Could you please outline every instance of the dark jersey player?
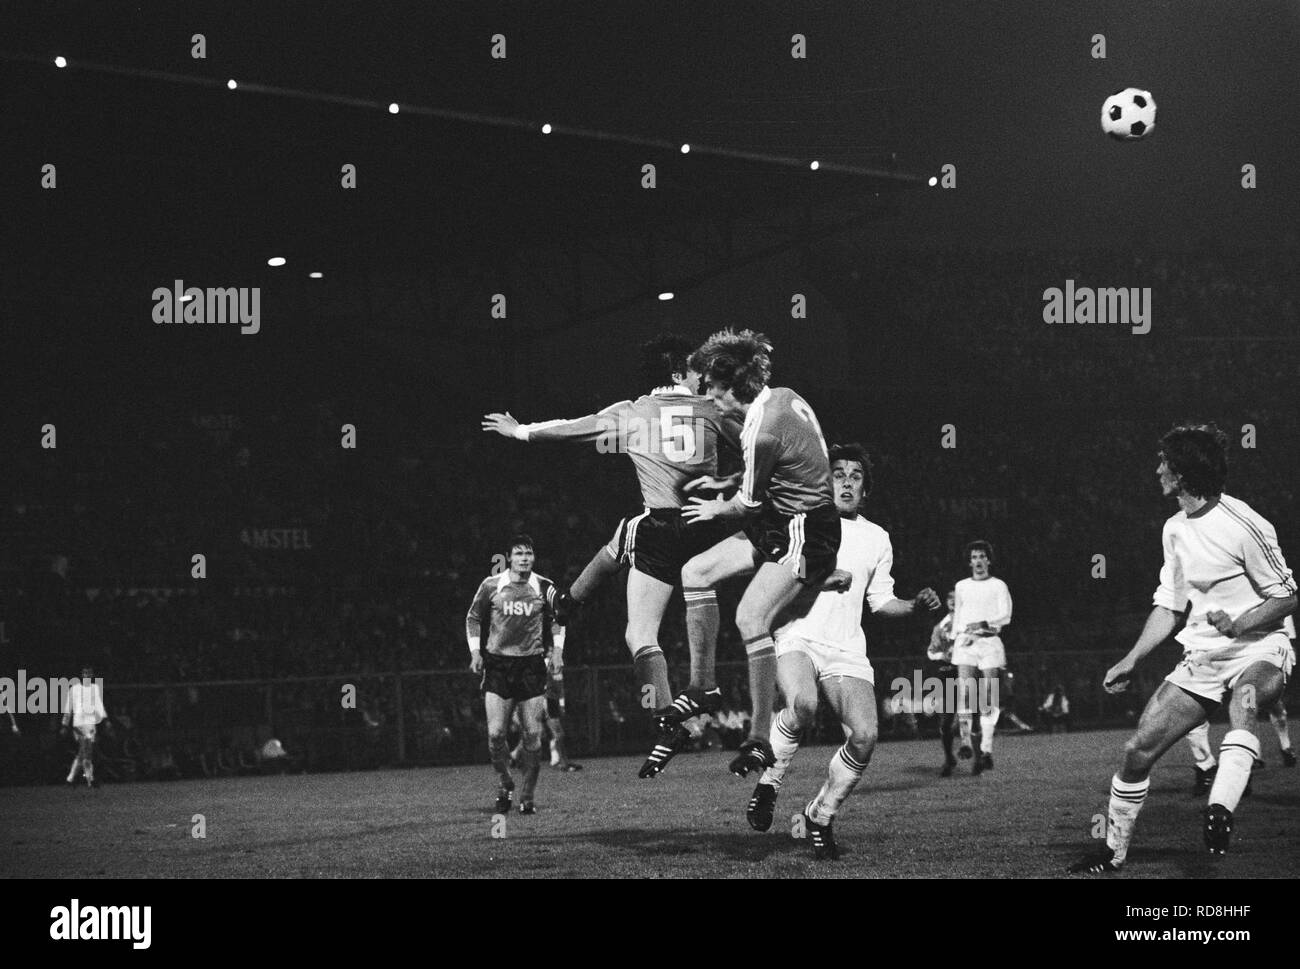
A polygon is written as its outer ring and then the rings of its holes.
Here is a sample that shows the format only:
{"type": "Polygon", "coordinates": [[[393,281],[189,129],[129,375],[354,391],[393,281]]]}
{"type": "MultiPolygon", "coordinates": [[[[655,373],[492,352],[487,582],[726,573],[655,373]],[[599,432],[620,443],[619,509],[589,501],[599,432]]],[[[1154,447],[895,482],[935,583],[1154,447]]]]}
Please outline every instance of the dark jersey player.
{"type": "Polygon", "coordinates": [[[485,702],[490,756],[500,781],[495,810],[508,812],[515,785],[511,777],[508,729],[516,704],[520,708],[524,744],[519,760],[524,779],[518,807],[521,814],[535,814],[534,793],[539,773],[542,730],[547,710],[548,656],[556,668],[562,663],[563,630],[554,620],[555,586],[550,580],[533,572],[534,554],[532,539],[520,534],[511,541],[509,570],[482,580],[467,614],[466,631],[473,672],[482,676],[481,687],[485,702]]]}
{"type": "Polygon", "coordinates": [[[687,527],[682,517],[686,483],[716,475],[719,450],[739,452],[739,422],[726,418],[714,400],[696,394],[696,376],[688,372],[687,360],[693,345],[681,337],[664,334],[642,346],[643,377],[653,390],[634,401],[623,401],[581,418],[521,425],[508,413],[487,414],[482,428],[526,442],[558,441],[595,444],[601,453],[627,454],[636,469],[645,510],[620,522],[613,541],[599,551],[570,592],[577,602],[585,600],[602,580],[625,564],[631,568],[627,585],[627,645],[632,656],[644,706],[651,712],[672,697],[666,660],[658,644],[659,626],[684,562],[735,531],[736,525],[721,522],[687,527]]]}
{"type": "MultiPolygon", "coordinates": [[[[729,769],[741,777],[775,763],[769,742],[777,663],[771,628],[776,617],[805,587],[819,588],[835,569],[842,528],[833,495],[827,447],[815,414],[805,400],[789,388],[769,387],[771,346],[761,333],[726,330],[714,334],[692,357],[692,366],[724,413],[743,420],[741,440],[744,465],[738,491],[730,498],[694,498],[681,514],[694,528],[726,521],[743,530],[688,561],[681,571],[692,660],[692,685],[657,715],[663,735],[646,765],[662,768],[685,740],[682,722],[691,716],[715,710],[721,698],[715,681],[714,666],[719,617],[715,586],[728,577],[754,575],[737,607],[736,622],[747,652],[752,709],[751,732],[729,769]]],[[[691,484],[713,486],[720,484],[715,478],[691,484]]]]}

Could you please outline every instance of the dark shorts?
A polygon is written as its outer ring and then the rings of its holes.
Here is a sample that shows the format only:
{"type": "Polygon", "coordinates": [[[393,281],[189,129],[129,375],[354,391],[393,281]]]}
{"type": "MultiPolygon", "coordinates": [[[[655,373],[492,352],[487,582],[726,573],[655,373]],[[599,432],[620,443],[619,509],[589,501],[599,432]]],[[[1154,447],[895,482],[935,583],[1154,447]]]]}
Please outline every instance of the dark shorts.
{"type": "Polygon", "coordinates": [[[641,514],[623,519],[606,549],[619,562],[669,585],[678,585],[682,566],[693,557],[738,532],[737,522],[715,520],[689,523],[682,518],[679,509],[648,509],[641,514]]]}
{"type": "Polygon", "coordinates": [[[789,567],[804,585],[818,588],[835,569],[841,537],[840,515],[833,505],[818,508],[806,513],[787,515],[774,510],[770,505],[765,505],[759,516],[751,521],[744,532],[765,561],[789,567]]]}
{"type": "Polygon", "coordinates": [[[483,658],[484,663],[481,692],[494,694],[505,699],[522,701],[545,695],[547,691],[548,675],[545,659],[541,655],[521,657],[499,655],[484,653],[483,658]]]}

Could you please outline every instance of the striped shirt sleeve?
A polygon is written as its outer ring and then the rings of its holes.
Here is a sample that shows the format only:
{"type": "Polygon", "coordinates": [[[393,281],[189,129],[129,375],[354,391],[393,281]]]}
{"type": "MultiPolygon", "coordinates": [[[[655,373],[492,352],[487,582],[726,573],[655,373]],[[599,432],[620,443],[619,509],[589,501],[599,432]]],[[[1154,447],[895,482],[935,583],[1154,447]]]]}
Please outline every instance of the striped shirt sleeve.
{"type": "Polygon", "coordinates": [[[480,585],[471,603],[466,620],[466,634],[470,652],[478,652],[481,648],[482,631],[486,628],[490,634],[491,606],[491,593],[489,580],[485,580],[480,585]]]}
{"type": "Polygon", "coordinates": [[[738,493],[741,500],[748,506],[754,508],[761,506],[766,495],[766,489],[778,456],[779,444],[777,438],[771,434],[754,427],[742,436],[744,471],[740,489],[738,493]]]}
{"type": "Polygon", "coordinates": [[[1266,598],[1286,598],[1297,593],[1297,585],[1293,574],[1287,566],[1277,542],[1275,529],[1267,520],[1257,515],[1238,515],[1238,519],[1243,527],[1243,562],[1246,573],[1261,595],[1266,598]]]}
{"type": "Polygon", "coordinates": [[[541,440],[577,442],[588,442],[603,438],[609,442],[608,452],[615,453],[619,450],[620,412],[631,406],[632,401],[621,401],[605,408],[597,413],[570,420],[554,420],[520,425],[515,432],[516,437],[525,441],[541,440]]]}

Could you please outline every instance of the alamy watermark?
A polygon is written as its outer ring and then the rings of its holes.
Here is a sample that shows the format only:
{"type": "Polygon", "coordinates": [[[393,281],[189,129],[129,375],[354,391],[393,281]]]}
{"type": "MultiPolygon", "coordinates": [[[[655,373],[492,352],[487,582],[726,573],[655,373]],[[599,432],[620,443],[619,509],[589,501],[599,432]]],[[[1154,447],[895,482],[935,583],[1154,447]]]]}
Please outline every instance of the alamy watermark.
{"type": "Polygon", "coordinates": [[[160,287],[154,289],[151,297],[155,302],[152,318],[155,323],[219,324],[238,323],[242,334],[249,335],[258,333],[260,329],[260,287],[186,287],[181,279],[175,279],[172,288],[160,287]]]}
{"type": "Polygon", "coordinates": [[[1151,288],[1106,288],[1076,287],[1074,279],[1067,279],[1064,288],[1051,287],[1043,291],[1043,320],[1049,324],[1067,323],[1129,326],[1133,334],[1147,334],[1151,327],[1152,299],[1151,288]]]}
{"type": "Polygon", "coordinates": [[[661,407],[657,420],[621,412],[617,415],[601,415],[598,421],[597,449],[599,453],[627,453],[662,454],[673,462],[688,464],[702,463],[705,458],[701,442],[707,432],[706,422],[694,416],[690,405],[661,407]]]}
{"type": "Polygon", "coordinates": [[[25,670],[19,669],[16,678],[0,677],[0,714],[60,714],[67,710],[72,687],[79,684],[85,687],[96,686],[101,697],[104,689],[102,676],[93,679],[28,677],[25,670]]]}
{"type": "Polygon", "coordinates": [[[943,677],[923,677],[919,669],[914,671],[912,677],[896,677],[890,684],[890,702],[901,709],[924,716],[963,713],[962,695],[963,687],[969,690],[970,705],[964,711],[978,714],[990,714],[999,708],[999,680],[996,676],[964,679],[956,674],[943,677]]]}

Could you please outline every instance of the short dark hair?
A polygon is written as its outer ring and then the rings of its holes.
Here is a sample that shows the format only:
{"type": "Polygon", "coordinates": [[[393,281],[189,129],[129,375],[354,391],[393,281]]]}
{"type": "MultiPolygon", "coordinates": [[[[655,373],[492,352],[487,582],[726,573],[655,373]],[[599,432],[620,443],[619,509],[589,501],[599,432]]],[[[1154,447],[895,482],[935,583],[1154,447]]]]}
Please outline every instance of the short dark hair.
{"type": "Polygon", "coordinates": [[[872,466],[866,450],[861,444],[850,443],[848,444],[834,444],[828,450],[829,463],[833,466],[836,461],[851,461],[859,464],[863,474],[863,489],[862,496],[864,500],[870,495],[873,484],[872,466]]]}
{"type": "Polygon", "coordinates": [[[728,328],[713,334],[691,357],[688,365],[701,375],[704,386],[717,383],[724,389],[731,389],[741,403],[751,403],[766,386],[771,375],[771,352],[773,348],[767,337],[761,333],[747,329],[738,332],[728,328]]]}
{"type": "Polygon", "coordinates": [[[650,388],[673,385],[673,374],[685,374],[694,345],[693,341],[677,334],[664,332],[641,344],[640,374],[643,386],[650,388]]]}
{"type": "Polygon", "coordinates": [[[984,552],[991,564],[994,560],[994,551],[992,545],[988,542],[982,539],[972,541],[966,545],[964,553],[966,562],[969,563],[971,552],[979,550],[984,552]]]}
{"type": "Polygon", "coordinates": [[[529,535],[522,533],[517,533],[511,539],[509,545],[509,551],[511,552],[518,547],[526,547],[530,550],[534,550],[534,544],[532,539],[529,535]]]}
{"type": "Polygon", "coordinates": [[[1227,478],[1228,468],[1227,455],[1228,437],[1213,423],[1187,423],[1176,425],[1159,440],[1160,453],[1171,472],[1180,476],[1183,490],[1194,497],[1207,498],[1221,494],[1227,478]]]}

